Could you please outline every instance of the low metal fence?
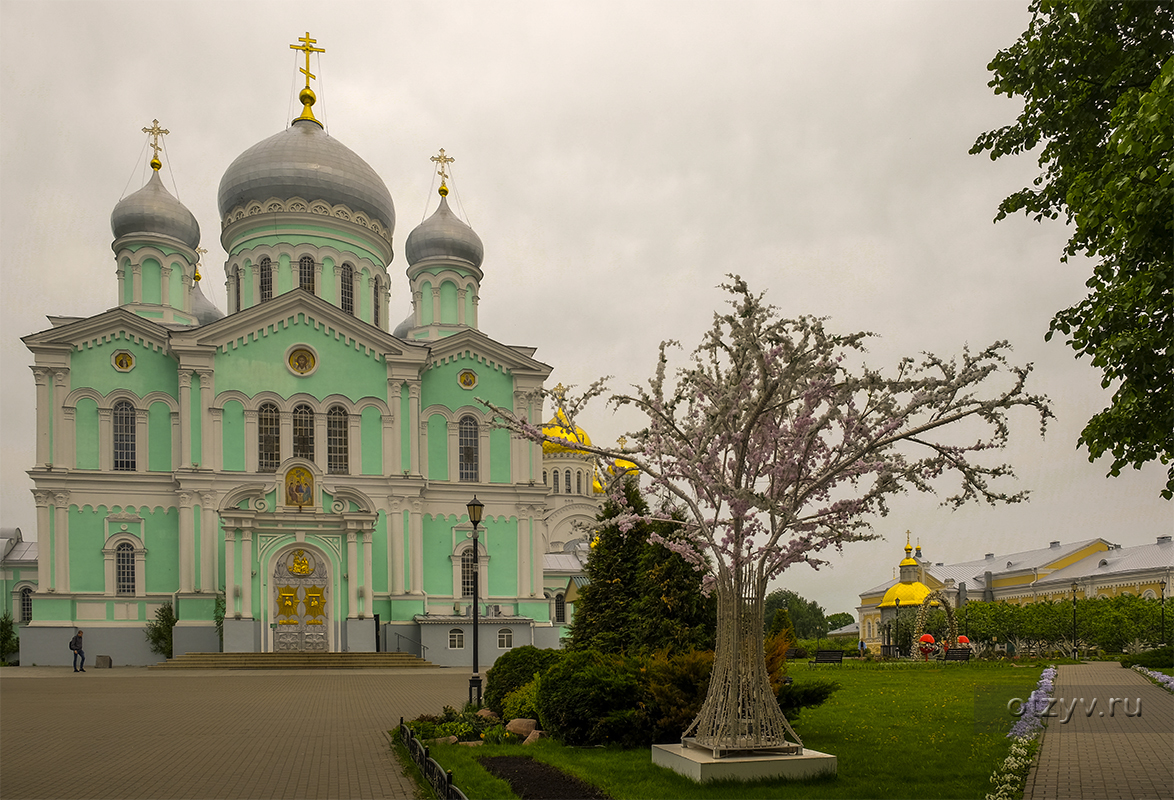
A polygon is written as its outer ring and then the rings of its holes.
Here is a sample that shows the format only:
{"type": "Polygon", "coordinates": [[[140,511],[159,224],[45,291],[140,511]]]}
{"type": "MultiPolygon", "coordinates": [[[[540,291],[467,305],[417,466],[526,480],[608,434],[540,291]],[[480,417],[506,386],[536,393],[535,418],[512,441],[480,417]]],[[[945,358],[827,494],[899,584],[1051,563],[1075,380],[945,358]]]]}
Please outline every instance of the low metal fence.
{"type": "Polygon", "coordinates": [[[410,756],[419,769],[439,800],[468,800],[464,793],[454,785],[451,771],[446,771],[440,764],[430,757],[430,750],[416,736],[412,730],[406,726],[402,718],[398,729],[410,756]]]}

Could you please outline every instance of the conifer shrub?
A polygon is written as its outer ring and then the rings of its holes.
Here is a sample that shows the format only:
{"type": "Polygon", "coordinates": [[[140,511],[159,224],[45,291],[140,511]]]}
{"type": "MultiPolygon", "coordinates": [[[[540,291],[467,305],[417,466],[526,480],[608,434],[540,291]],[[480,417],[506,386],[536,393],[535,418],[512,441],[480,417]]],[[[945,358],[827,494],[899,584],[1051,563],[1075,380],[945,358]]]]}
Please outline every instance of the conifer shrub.
{"type": "Polygon", "coordinates": [[[539,715],[537,703],[537,685],[536,680],[532,680],[523,686],[508,693],[504,698],[503,705],[504,714],[500,715],[502,719],[509,720],[521,718],[539,720],[539,715]]]}
{"type": "Polygon", "coordinates": [[[569,652],[537,679],[536,696],[541,728],[567,746],[581,746],[615,744],[626,748],[646,745],[650,739],[646,704],[648,692],[646,673],[638,661],[623,656],[604,654],[589,650],[569,652]]]}
{"type": "Polygon", "coordinates": [[[776,697],[783,712],[787,719],[793,723],[803,708],[815,707],[827,701],[834,692],[843,687],[835,681],[824,679],[818,679],[813,681],[806,681],[798,683],[789,683],[783,682],[776,691],[776,697]]]}
{"type": "Polygon", "coordinates": [[[19,649],[19,638],[16,632],[16,625],[11,611],[5,610],[0,617],[0,662],[6,662],[9,654],[16,653],[19,649]]]}
{"type": "Polygon", "coordinates": [[[1164,668],[1168,669],[1174,667],[1174,646],[1168,645],[1166,646],[1125,656],[1121,661],[1123,667],[1130,668],[1136,665],[1152,669],[1164,668]]]}
{"type": "Polygon", "coordinates": [[[524,686],[533,680],[536,674],[543,672],[556,663],[564,656],[564,650],[540,649],[529,644],[511,650],[501,655],[486,674],[486,687],[483,699],[485,705],[500,717],[505,717],[504,702],[506,695],[524,686]]]}
{"type": "Polygon", "coordinates": [[[709,687],[714,655],[713,651],[695,651],[674,655],[663,651],[650,657],[646,663],[649,699],[647,704],[648,724],[652,743],[678,743],[681,736],[699,713],[709,687]]]}
{"type": "Polygon", "coordinates": [[[173,629],[177,622],[172,605],[169,601],[156,610],[155,620],[148,622],[145,628],[145,635],[151,651],[171,659],[173,651],[173,629]]]}

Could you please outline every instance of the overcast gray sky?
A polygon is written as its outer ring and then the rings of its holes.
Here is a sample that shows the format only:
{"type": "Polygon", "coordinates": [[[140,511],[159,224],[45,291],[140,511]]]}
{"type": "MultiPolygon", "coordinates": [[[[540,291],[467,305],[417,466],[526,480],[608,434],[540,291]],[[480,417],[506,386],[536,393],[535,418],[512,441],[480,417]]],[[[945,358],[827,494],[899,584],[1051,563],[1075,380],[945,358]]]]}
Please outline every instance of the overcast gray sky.
{"type": "MultiPolygon", "coordinates": [[[[886,540],[852,545],[820,572],[795,567],[779,581],[834,612],[854,609],[859,591],[891,577],[909,528],[931,560],[949,562],[1098,536],[1130,546],[1170,531],[1171,506],[1158,498],[1164,471],[1152,467],[1111,480],[1074,445],[1084,421],[1108,402],[1097,373],[1059,341],[1042,341],[1052,313],[1082,298],[1089,265],[1058,263],[1066,232],[1061,222],[991,221],[998,201],[1038,173],[1032,157],[996,162],[966,152],[978,133],[1013,120],[1018,103],[991,94],[985,65],[1027,27],[1026,2],[445,2],[0,2],[5,45],[0,51],[0,218],[2,525],[36,531],[27,470],[34,460],[34,387],[22,336],[48,327],[45,314],[93,315],[117,304],[109,215],[119,197],[142,186],[148,176],[142,128],[156,118],[167,129],[164,180],[197,217],[206,249],[203,290],[224,310],[225,292],[215,195],[222,173],[242,150],[284,128],[293,117],[300,78],[290,44],[308,30],[326,50],[318,66],[319,119],[384,178],[397,206],[392,323],[409,313],[402,242],[435,204],[431,156],[442,146],[454,157],[456,205],[485,242],[480,328],[498,341],[538,346],[538,357],[556,368],[550,381],[583,385],[606,373],[621,387],[648,377],[661,339],[679,339],[691,350],[724,297],[716,287],[725,272],[738,272],[788,315],[828,315],[831,329],[876,331],[869,360],[877,365],[925,350],[946,354],[1008,338],[1018,362],[1035,362],[1034,388],[1051,396],[1058,418],[1043,441],[1028,414],[1013,418],[1013,443],[1005,455],[1034,494],[1030,504],[949,512],[932,496],[903,497],[874,527],[886,540]]],[[[579,421],[594,438],[608,442],[632,424],[598,407],[579,421]]]]}

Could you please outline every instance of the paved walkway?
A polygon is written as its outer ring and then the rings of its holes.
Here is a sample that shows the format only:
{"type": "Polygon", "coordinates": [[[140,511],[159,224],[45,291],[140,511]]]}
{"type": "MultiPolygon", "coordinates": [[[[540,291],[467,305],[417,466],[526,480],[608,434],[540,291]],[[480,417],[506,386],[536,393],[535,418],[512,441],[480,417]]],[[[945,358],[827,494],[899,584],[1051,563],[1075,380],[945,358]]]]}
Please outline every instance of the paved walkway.
{"type": "Polygon", "coordinates": [[[89,669],[76,675],[67,667],[21,667],[0,669],[0,798],[70,798],[414,798],[415,786],[402,773],[384,735],[403,718],[439,712],[444,704],[459,706],[467,698],[468,672],[439,668],[403,670],[152,671],[142,668],[89,669]]]}
{"type": "Polygon", "coordinates": [[[1061,716],[1048,720],[1036,763],[1028,777],[1024,796],[1025,800],[1066,800],[1070,799],[1109,800],[1158,800],[1174,796],[1174,696],[1137,674],[1112,661],[1059,666],[1053,697],[1057,699],[1053,711],[1061,716]],[[1112,698],[1122,698],[1125,702],[1112,704],[1112,698]]]}

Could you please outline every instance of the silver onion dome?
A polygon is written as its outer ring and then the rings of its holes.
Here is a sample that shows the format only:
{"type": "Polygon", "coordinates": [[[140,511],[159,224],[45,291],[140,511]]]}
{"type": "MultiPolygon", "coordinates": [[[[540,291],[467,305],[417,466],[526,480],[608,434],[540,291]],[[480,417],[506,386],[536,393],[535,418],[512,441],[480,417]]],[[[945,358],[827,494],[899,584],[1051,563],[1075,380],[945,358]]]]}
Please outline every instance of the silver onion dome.
{"type": "Polygon", "coordinates": [[[154,169],[148,182],[143,188],[119,201],[111,215],[111,229],[116,240],[130,234],[149,233],[171,237],[194,249],[200,242],[199,224],[189,210],[166,190],[157,169],[154,169]]]}
{"type": "Polygon", "coordinates": [[[364,160],[340,142],[327,134],[315,120],[298,119],[287,129],[256,144],[237,157],[224,174],[218,191],[218,207],[222,218],[235,208],[253,201],[264,202],[270,198],[287,199],[299,197],[309,202],[321,200],[331,205],[344,204],[354,212],[360,212],[380,221],[390,233],[394,228],[395,214],[391,196],[382,179],[364,160]]]}
{"type": "Polygon", "coordinates": [[[479,269],[484,255],[483,244],[472,228],[458,218],[449,208],[446,197],[442,196],[436,212],[418,226],[409,234],[405,246],[405,253],[409,266],[429,258],[445,258],[467,263],[479,269]]]}
{"type": "Polygon", "coordinates": [[[196,319],[198,325],[205,325],[223,318],[225,314],[210,301],[201,290],[199,280],[194,285],[192,300],[192,312],[196,319]]]}

